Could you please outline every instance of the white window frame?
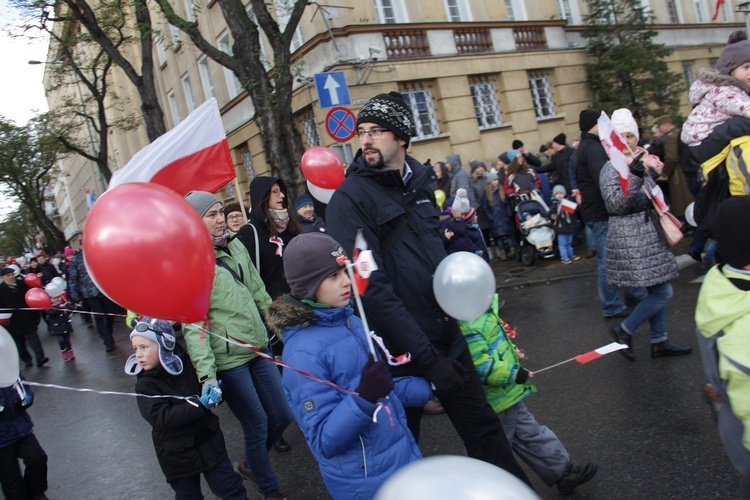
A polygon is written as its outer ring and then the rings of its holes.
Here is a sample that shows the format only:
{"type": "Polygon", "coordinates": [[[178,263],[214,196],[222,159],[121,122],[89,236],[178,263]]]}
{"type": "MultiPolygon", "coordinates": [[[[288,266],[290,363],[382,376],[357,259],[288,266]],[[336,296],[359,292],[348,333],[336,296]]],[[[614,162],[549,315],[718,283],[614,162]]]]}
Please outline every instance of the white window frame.
{"type": "Polygon", "coordinates": [[[379,24],[409,23],[409,22],[403,0],[374,0],[374,4],[379,24]]]}
{"type": "Polygon", "coordinates": [[[353,160],[353,153],[352,149],[351,144],[347,143],[337,143],[330,146],[330,149],[332,149],[342,161],[345,166],[348,166],[353,160]]]}
{"type": "MultiPolygon", "coordinates": [[[[241,84],[233,71],[223,66],[224,75],[228,94],[230,100],[234,99],[241,92],[242,88],[241,84]]],[[[232,56],[233,53],[228,32],[220,36],[217,42],[217,47],[224,52],[232,56]]]]}
{"type": "MultiPolygon", "coordinates": [[[[274,0],[277,14],[279,27],[282,32],[285,30],[288,23],[293,5],[290,5],[290,0],[274,0]]],[[[293,36],[290,42],[290,52],[292,53],[299,49],[304,43],[304,39],[300,25],[298,23],[293,36]]]]}
{"type": "Polygon", "coordinates": [[[693,64],[692,62],[687,62],[682,64],[683,74],[688,92],[691,86],[695,80],[695,74],[693,64]]]}
{"type": "Polygon", "coordinates": [[[711,18],[708,18],[706,12],[704,8],[704,0],[693,0],[694,9],[696,17],[696,23],[706,23],[711,18]]]}
{"type": "Polygon", "coordinates": [[[484,130],[498,127],[502,125],[502,116],[496,90],[495,82],[492,78],[486,77],[479,77],[471,80],[469,84],[474,104],[475,112],[480,130],[484,130]]]}
{"type": "Polygon", "coordinates": [[[578,6],[577,0],[558,0],[558,6],[560,13],[561,18],[567,20],[569,25],[578,25],[582,24],[582,20],[578,6]]]}
{"type": "Polygon", "coordinates": [[[176,98],[174,91],[170,91],[167,96],[168,98],[169,106],[171,113],[173,121],[173,125],[175,126],[180,123],[181,119],[176,98]]]}
{"type": "Polygon", "coordinates": [[[466,0],[444,0],[444,4],[446,11],[447,18],[449,22],[472,22],[472,17],[470,7],[466,0]],[[455,14],[451,13],[455,10],[455,14]]]}
{"type": "Polygon", "coordinates": [[[542,120],[556,117],[557,113],[554,101],[549,75],[545,73],[537,73],[529,75],[529,85],[537,120],[542,120]]]}
{"type": "Polygon", "coordinates": [[[188,113],[194,111],[196,107],[194,96],[191,85],[189,75],[185,74],[181,79],[184,96],[188,113]]]}
{"type": "Polygon", "coordinates": [[[412,113],[416,134],[411,136],[416,140],[437,137],[440,135],[440,128],[435,109],[434,100],[432,96],[431,89],[425,85],[416,85],[411,87],[399,90],[400,91],[412,113]]]}
{"type": "Polygon", "coordinates": [[[172,41],[173,47],[172,47],[174,51],[177,51],[180,47],[182,43],[180,36],[180,30],[176,26],[169,24],[172,41]]]}
{"type": "Polygon", "coordinates": [[[215,98],[215,94],[213,82],[211,78],[208,58],[209,57],[205,56],[199,60],[198,65],[199,73],[203,90],[205,101],[211,98],[215,98]]]}
{"type": "Polygon", "coordinates": [[[505,0],[506,10],[508,17],[508,21],[524,21],[528,20],[528,17],[523,0],[505,0]]]}
{"type": "Polygon", "coordinates": [[[720,18],[721,22],[726,23],[734,22],[734,10],[732,7],[731,0],[726,0],[720,7],[720,18]]]}
{"type": "Polygon", "coordinates": [[[184,5],[186,13],[186,17],[188,21],[192,22],[196,22],[195,7],[193,0],[184,0],[184,5]]]}
{"type": "Polygon", "coordinates": [[[225,185],[225,190],[228,198],[235,198],[235,193],[234,184],[232,180],[225,185]]]}
{"type": "Polygon", "coordinates": [[[241,149],[241,154],[242,158],[248,177],[248,182],[251,182],[256,176],[253,165],[252,156],[247,145],[243,145],[241,149]]]}
{"type": "Polygon", "coordinates": [[[302,121],[306,144],[308,148],[321,145],[318,129],[313,110],[309,110],[303,117],[302,121]]]}
{"type": "Polygon", "coordinates": [[[156,33],[154,36],[154,43],[156,47],[157,57],[159,61],[159,67],[163,66],[167,61],[167,56],[163,40],[161,33],[156,33]]]}
{"type": "Polygon", "coordinates": [[[667,9],[668,21],[674,24],[678,24],[682,23],[682,15],[681,11],[680,4],[677,0],[665,0],[665,8],[667,9]],[[670,17],[674,15],[675,19],[673,21],[670,17]]]}

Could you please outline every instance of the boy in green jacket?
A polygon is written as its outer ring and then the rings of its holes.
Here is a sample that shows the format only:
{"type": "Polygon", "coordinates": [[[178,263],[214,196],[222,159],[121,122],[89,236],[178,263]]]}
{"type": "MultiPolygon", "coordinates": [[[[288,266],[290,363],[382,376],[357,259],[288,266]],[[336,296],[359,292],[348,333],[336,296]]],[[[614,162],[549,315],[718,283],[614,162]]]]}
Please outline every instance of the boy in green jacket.
{"type": "Polygon", "coordinates": [[[458,322],[468,344],[473,361],[483,385],[488,401],[498,415],[507,438],[512,448],[540,477],[549,486],[556,485],[562,495],[571,494],[577,486],[589,481],[596,475],[597,465],[590,462],[580,466],[572,462],[567,451],[553,431],[537,422],[524,403],[524,399],[537,390],[530,380],[534,374],[521,366],[519,361],[526,356],[513,344],[506,325],[498,315],[498,295],[496,294],[489,310],[474,320],[458,322]]]}

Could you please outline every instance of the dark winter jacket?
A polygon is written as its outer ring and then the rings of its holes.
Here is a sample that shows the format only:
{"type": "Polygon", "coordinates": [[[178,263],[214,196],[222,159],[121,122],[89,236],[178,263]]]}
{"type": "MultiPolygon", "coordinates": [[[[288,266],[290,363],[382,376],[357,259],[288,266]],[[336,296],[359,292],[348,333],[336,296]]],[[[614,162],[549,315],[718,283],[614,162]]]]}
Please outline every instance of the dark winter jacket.
{"type": "Polygon", "coordinates": [[[581,139],[576,154],[576,172],[578,185],[581,195],[581,215],[584,222],[604,221],[608,220],[608,213],[600,189],[599,181],[601,171],[609,159],[604,148],[601,144],[598,136],[584,131],[581,135],[581,139]]]}
{"type": "MultiPolygon", "coordinates": [[[[282,381],[286,396],[296,420],[319,467],[328,491],[334,499],[370,499],[386,479],[402,467],[421,458],[421,454],[408,428],[402,404],[421,408],[431,397],[428,381],[419,377],[408,377],[398,382],[388,398],[379,400],[391,410],[378,413],[377,423],[372,421],[376,405],[360,397],[312,380],[292,370],[283,370],[282,381]]],[[[362,323],[351,307],[328,309],[313,309],[288,296],[274,302],[269,309],[269,326],[283,330],[284,348],[282,360],[293,367],[352,391],[356,389],[369,354],[368,344],[362,323]]]]}
{"type": "Polygon", "coordinates": [[[326,232],[324,219],[316,214],[313,214],[313,218],[309,219],[303,217],[297,213],[296,217],[302,229],[302,233],[319,232],[326,232]]]}
{"type": "Polygon", "coordinates": [[[414,173],[405,187],[400,172],[396,170],[376,169],[367,166],[359,150],[347,171],[345,180],[333,194],[326,213],[328,234],[341,243],[346,252],[351,256],[358,228],[362,228],[364,238],[371,251],[379,269],[371,274],[369,286],[362,299],[371,327],[382,337],[392,354],[399,355],[409,351],[413,361],[396,372],[417,374],[435,360],[438,353],[456,357],[468,349],[455,321],[447,316],[438,305],[432,289],[432,277],[438,265],[446,255],[438,230],[438,216],[432,185],[435,179],[434,171],[409,156],[406,160],[414,173]],[[381,246],[404,216],[408,222],[385,256],[381,246]]]}
{"type": "Polygon", "coordinates": [[[51,262],[47,262],[39,268],[41,274],[41,278],[42,286],[44,286],[50,282],[54,278],[60,275],[57,270],[51,262]]]}
{"type": "Polygon", "coordinates": [[[482,198],[482,207],[485,214],[491,221],[490,233],[492,237],[499,237],[511,235],[515,233],[515,228],[513,211],[510,204],[503,201],[498,190],[494,190],[492,196],[494,202],[490,205],[486,192],[482,198]]]}
{"type": "Polygon", "coordinates": [[[83,250],[81,250],[74,258],[70,267],[68,279],[71,298],[74,302],[78,302],[85,298],[93,298],[98,297],[101,293],[91,278],[87,270],[84,259],[83,250]]]}
{"type": "Polygon", "coordinates": [[[469,230],[468,223],[463,219],[455,219],[451,213],[442,220],[439,225],[441,239],[448,254],[463,251],[474,253],[478,252],[480,249],[469,235],[469,230]],[[453,236],[450,239],[446,237],[445,232],[446,229],[453,232],[453,236]]]}
{"type": "Polygon", "coordinates": [[[557,152],[552,158],[551,162],[555,169],[554,184],[561,184],[565,187],[567,192],[571,193],[574,187],[575,181],[575,165],[571,163],[571,158],[574,153],[576,153],[576,150],[566,145],[563,149],[557,152]]]}
{"type": "Polygon", "coordinates": [[[553,228],[556,234],[575,234],[578,230],[578,220],[576,215],[562,210],[560,201],[555,200],[550,203],[550,213],[555,215],[555,219],[553,223],[553,228]]]}
{"type": "MultiPolygon", "coordinates": [[[[158,461],[168,482],[192,476],[213,469],[227,457],[223,435],[220,429],[218,417],[198,403],[197,407],[184,400],[172,398],[137,398],[138,407],[142,416],[153,427],[152,437],[158,461]]],[[[150,395],[199,396],[201,391],[201,387],[193,367],[184,350],[178,346],[175,352],[183,361],[183,372],[178,376],[171,375],[160,365],[151,370],[140,372],[137,376],[136,393],[150,395]]]]}
{"type": "MultiPolygon", "coordinates": [[[[272,299],[290,291],[289,287],[284,276],[283,263],[283,250],[289,242],[296,234],[292,234],[291,223],[280,236],[281,242],[280,244],[271,241],[271,235],[268,228],[273,222],[269,220],[262,204],[274,184],[278,184],[285,193],[287,192],[283,181],[277,178],[264,176],[255,178],[251,184],[250,193],[252,208],[248,223],[240,228],[236,236],[245,246],[265,285],[266,290],[272,299]],[[254,227],[257,231],[259,250],[258,255],[256,255],[254,227]],[[256,261],[259,256],[260,262],[256,261]]],[[[294,216],[292,211],[290,217],[294,216]]]]}
{"type": "Polygon", "coordinates": [[[12,336],[23,336],[26,332],[35,330],[41,319],[40,311],[34,310],[28,310],[28,306],[25,300],[25,294],[30,289],[24,280],[22,275],[15,276],[15,287],[13,288],[4,282],[0,283],[0,307],[4,309],[12,309],[10,321],[6,326],[12,336]]]}
{"type": "Polygon", "coordinates": [[[60,305],[49,308],[44,312],[49,325],[50,332],[55,335],[61,335],[73,333],[70,316],[70,313],[60,305]]]}
{"type": "MultiPolygon", "coordinates": [[[[33,425],[32,421],[25,408],[21,406],[21,402],[16,389],[12,386],[0,388],[0,417],[0,448],[8,446],[33,433],[33,425]]],[[[27,394],[33,399],[33,393],[29,386],[24,385],[27,394]]]]}

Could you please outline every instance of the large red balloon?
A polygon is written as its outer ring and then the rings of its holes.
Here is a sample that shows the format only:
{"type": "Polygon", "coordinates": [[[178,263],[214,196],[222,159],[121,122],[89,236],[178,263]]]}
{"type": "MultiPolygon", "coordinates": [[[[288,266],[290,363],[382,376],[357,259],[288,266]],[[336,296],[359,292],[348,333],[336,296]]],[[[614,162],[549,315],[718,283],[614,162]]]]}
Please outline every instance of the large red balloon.
{"type": "Polygon", "coordinates": [[[329,148],[321,146],[315,146],[305,151],[303,155],[301,162],[302,171],[307,180],[318,187],[328,189],[335,189],[344,181],[344,166],[342,161],[335,152],[329,148]]]}
{"type": "Polygon", "coordinates": [[[26,303],[30,308],[37,309],[43,309],[45,310],[51,308],[51,301],[50,297],[44,289],[40,288],[30,288],[25,295],[25,299],[26,303]]]}
{"type": "Polygon", "coordinates": [[[212,241],[203,221],[194,208],[175,192],[165,187],[150,183],[127,183],[119,186],[101,196],[92,207],[85,222],[83,237],[84,257],[88,272],[101,291],[116,303],[141,315],[187,323],[195,322],[204,318],[208,311],[214,275],[215,259],[212,241]]]}
{"type": "Polygon", "coordinates": [[[24,281],[29,288],[40,287],[41,285],[41,280],[37,273],[32,273],[30,272],[24,276],[24,281]]]}

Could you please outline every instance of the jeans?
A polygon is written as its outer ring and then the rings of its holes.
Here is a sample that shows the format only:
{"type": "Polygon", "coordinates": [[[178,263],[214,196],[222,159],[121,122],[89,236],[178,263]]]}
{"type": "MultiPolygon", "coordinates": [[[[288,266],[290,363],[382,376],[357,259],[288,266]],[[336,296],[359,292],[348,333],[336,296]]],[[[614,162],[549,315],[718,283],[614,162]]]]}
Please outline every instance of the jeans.
{"type": "Polygon", "coordinates": [[[574,234],[558,234],[558,244],[561,260],[566,261],[570,260],[574,255],[572,245],[573,238],[574,234]]]}
{"type": "Polygon", "coordinates": [[[247,465],[251,470],[263,495],[269,495],[278,491],[280,487],[269,460],[268,450],[281,436],[284,430],[291,422],[292,414],[283,390],[279,371],[274,364],[262,358],[258,357],[245,364],[217,373],[217,377],[222,383],[223,395],[231,410],[237,418],[243,430],[247,465]]]}
{"type": "Polygon", "coordinates": [[[617,286],[609,284],[607,280],[606,259],[606,244],[608,228],[608,221],[595,221],[593,222],[586,222],[586,227],[591,230],[594,240],[595,249],[597,254],[598,264],[597,270],[598,276],[598,291],[600,299],[602,303],[602,312],[605,317],[616,315],[626,309],[626,304],[635,304],[645,296],[645,292],[641,289],[637,288],[625,288],[625,302],[619,295],[617,286]]]}
{"type": "Polygon", "coordinates": [[[47,456],[33,433],[9,445],[0,448],[0,480],[4,496],[9,499],[24,499],[42,495],[47,489],[47,456]],[[19,458],[23,460],[24,466],[23,476],[18,463],[19,458]]]}
{"type": "Polygon", "coordinates": [[[672,285],[668,282],[647,288],[647,296],[641,300],[621,325],[621,328],[631,335],[633,335],[641,324],[648,320],[650,324],[651,344],[667,340],[667,335],[665,327],[666,304],[670,301],[673,295],[672,285]]]}
{"type": "MultiPolygon", "coordinates": [[[[224,500],[246,500],[248,497],[247,492],[243,485],[242,480],[238,473],[234,471],[230,461],[227,457],[225,460],[212,469],[204,472],[203,475],[211,491],[218,497],[224,500]]],[[[182,500],[203,499],[200,482],[200,473],[193,476],[176,480],[169,484],[175,492],[175,500],[182,500]]]]}

